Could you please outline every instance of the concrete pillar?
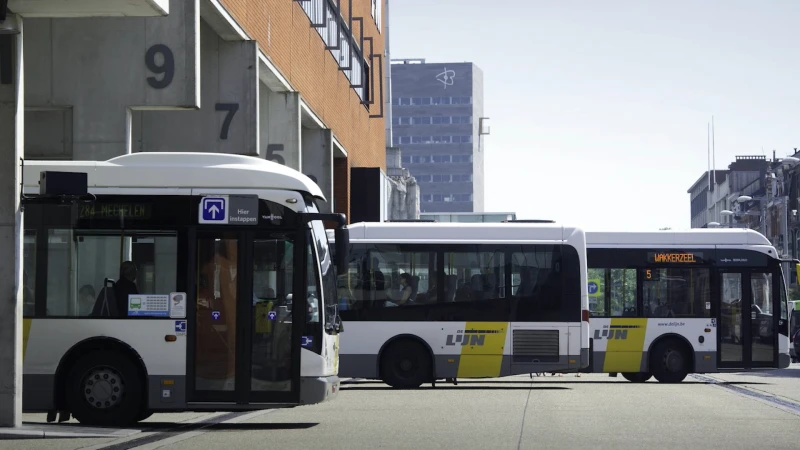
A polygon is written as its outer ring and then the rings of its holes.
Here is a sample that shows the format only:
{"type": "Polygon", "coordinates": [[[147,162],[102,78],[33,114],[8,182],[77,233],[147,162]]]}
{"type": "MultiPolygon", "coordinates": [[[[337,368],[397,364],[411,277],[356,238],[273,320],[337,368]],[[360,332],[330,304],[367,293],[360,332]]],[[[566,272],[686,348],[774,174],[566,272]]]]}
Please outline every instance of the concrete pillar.
{"type": "Polygon", "coordinates": [[[263,154],[266,160],[273,161],[299,171],[301,170],[301,113],[300,98],[298,93],[275,93],[262,85],[259,90],[259,101],[260,145],[265,150],[263,154]]]}
{"type": "Polygon", "coordinates": [[[225,41],[204,21],[200,28],[202,106],[197,110],[135,111],[133,123],[133,152],[190,151],[217,152],[257,156],[259,152],[258,110],[259,70],[257,45],[255,41],[225,41]]]}
{"type": "MultiPolygon", "coordinates": [[[[169,15],[156,17],[125,17],[39,18],[27,20],[26,53],[28,57],[28,93],[26,102],[29,107],[28,132],[34,139],[27,152],[31,156],[41,158],[57,157],[78,160],[104,160],[133,151],[133,113],[142,110],[173,110],[192,111],[201,107],[200,44],[200,13],[199,0],[169,0],[169,15]]],[[[220,121],[225,121],[226,111],[217,112],[220,121]]],[[[219,99],[220,103],[238,102],[238,99],[219,99]]],[[[236,120],[244,116],[243,111],[237,111],[236,120]]],[[[224,77],[220,82],[235,82],[224,77]]],[[[200,129],[213,128],[204,124],[200,129]]],[[[173,129],[181,129],[182,122],[173,129]]]]}
{"type": "Polygon", "coordinates": [[[0,25],[0,79],[0,165],[0,427],[21,427],[22,413],[22,299],[21,295],[22,241],[22,218],[19,201],[20,194],[19,183],[21,175],[19,160],[24,154],[24,96],[22,18],[11,14],[0,25]]]}
{"type": "Polygon", "coordinates": [[[302,128],[301,136],[302,154],[302,172],[316,182],[321,189],[326,198],[327,202],[319,204],[321,212],[328,213],[333,211],[332,196],[333,198],[333,138],[331,129],[320,129],[302,128]]]}

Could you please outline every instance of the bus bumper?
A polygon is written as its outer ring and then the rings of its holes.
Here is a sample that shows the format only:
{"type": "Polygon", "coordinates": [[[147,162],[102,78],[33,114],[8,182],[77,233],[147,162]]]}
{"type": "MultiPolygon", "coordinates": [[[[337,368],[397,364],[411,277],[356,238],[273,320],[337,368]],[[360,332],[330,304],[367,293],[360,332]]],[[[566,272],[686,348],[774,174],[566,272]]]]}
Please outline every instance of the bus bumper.
{"type": "Polygon", "coordinates": [[[340,389],[340,378],[337,376],[329,376],[325,377],[302,377],[300,389],[300,404],[314,404],[332,400],[337,396],[340,389]]]}

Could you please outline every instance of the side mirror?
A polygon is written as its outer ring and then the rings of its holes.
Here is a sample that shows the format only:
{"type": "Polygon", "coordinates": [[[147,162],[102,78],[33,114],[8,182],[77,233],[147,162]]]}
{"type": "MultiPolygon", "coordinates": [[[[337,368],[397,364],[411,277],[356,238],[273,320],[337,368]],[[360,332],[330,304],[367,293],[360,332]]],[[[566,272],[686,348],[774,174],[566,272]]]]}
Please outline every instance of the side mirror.
{"type": "Polygon", "coordinates": [[[342,275],[347,274],[349,258],[348,252],[350,247],[349,234],[349,229],[345,226],[341,226],[336,228],[334,232],[335,246],[335,263],[338,275],[342,275]]]}

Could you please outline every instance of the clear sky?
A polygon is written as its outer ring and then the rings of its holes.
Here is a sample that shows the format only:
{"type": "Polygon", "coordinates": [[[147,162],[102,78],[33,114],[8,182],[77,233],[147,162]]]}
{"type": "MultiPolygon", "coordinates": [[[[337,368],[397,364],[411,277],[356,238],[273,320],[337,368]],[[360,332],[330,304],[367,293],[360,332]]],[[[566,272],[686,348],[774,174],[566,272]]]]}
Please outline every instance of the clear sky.
{"type": "Polygon", "coordinates": [[[707,168],[707,125],[714,114],[717,169],[724,169],[738,155],[787,155],[800,145],[800,0],[674,0],[669,2],[649,0],[389,0],[391,58],[424,58],[429,62],[474,62],[484,73],[485,116],[490,117],[491,135],[485,137],[486,211],[513,211],[521,218],[546,218],[591,229],[655,230],[663,226],[682,230],[690,226],[689,188],[707,168]]]}

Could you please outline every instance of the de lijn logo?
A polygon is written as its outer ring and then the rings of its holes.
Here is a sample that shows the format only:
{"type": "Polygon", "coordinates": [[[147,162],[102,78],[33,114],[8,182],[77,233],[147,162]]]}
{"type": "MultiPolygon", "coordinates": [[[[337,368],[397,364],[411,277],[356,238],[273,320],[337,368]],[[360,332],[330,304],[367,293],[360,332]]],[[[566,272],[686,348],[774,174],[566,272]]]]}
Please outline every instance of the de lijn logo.
{"type": "Polygon", "coordinates": [[[642,328],[641,325],[611,325],[607,326],[604,326],[602,330],[598,329],[594,329],[594,339],[597,340],[603,339],[610,340],[626,340],[628,336],[628,330],[642,328]]]}
{"type": "Polygon", "coordinates": [[[500,333],[500,330],[481,330],[470,329],[466,330],[459,330],[454,334],[448,334],[446,340],[446,345],[451,346],[459,345],[464,346],[483,346],[485,343],[485,339],[487,335],[500,333]]]}

